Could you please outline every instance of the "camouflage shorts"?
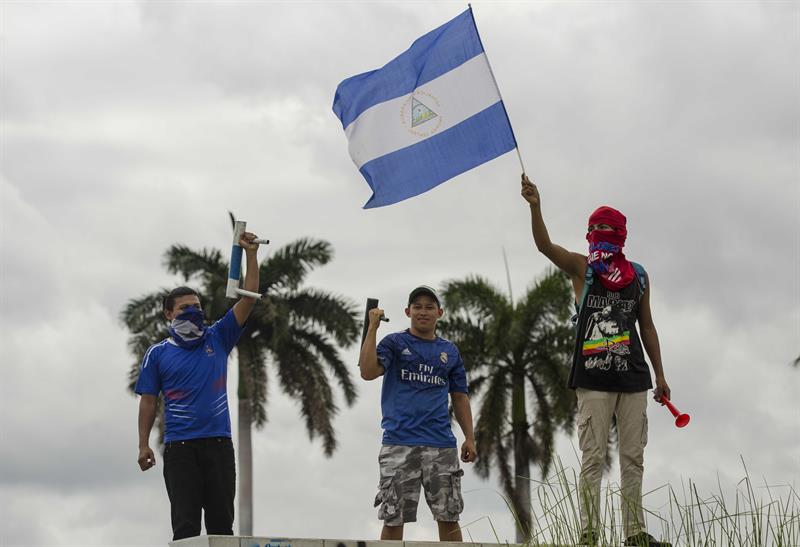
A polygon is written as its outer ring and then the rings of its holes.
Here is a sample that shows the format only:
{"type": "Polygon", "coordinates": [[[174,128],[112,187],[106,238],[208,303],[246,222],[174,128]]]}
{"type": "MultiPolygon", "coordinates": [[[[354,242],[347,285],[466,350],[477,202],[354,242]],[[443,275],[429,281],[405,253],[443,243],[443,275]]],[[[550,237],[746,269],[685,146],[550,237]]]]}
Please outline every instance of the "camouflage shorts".
{"type": "Polygon", "coordinates": [[[387,526],[399,526],[406,522],[415,522],[420,493],[420,483],[423,487],[426,500],[436,521],[455,522],[459,520],[459,515],[463,510],[463,499],[461,493],[461,479],[463,472],[459,467],[458,452],[456,448],[443,448],[415,446],[385,445],[381,447],[379,458],[380,476],[379,489],[374,503],[378,510],[378,516],[387,526]]]}

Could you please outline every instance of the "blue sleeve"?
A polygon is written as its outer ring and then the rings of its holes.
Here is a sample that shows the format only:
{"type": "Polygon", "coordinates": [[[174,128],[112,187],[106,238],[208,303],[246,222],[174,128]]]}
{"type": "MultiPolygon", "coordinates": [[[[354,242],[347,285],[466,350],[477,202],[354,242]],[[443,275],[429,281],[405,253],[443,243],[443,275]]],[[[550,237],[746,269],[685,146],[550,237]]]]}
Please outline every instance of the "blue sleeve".
{"type": "Polygon", "coordinates": [[[449,392],[454,392],[469,393],[468,383],[464,364],[459,351],[457,361],[451,370],[449,378],[450,387],[449,392]]]}
{"type": "Polygon", "coordinates": [[[239,326],[231,307],[225,315],[210,327],[221,341],[226,353],[230,353],[233,349],[238,341],[243,331],[243,327],[239,326]]]}
{"type": "Polygon", "coordinates": [[[136,383],[134,391],[138,394],[158,395],[161,390],[161,381],[159,371],[159,364],[160,350],[155,346],[151,346],[145,354],[140,369],[140,373],[136,383]]]}
{"type": "Polygon", "coordinates": [[[393,364],[396,344],[395,343],[394,336],[388,335],[381,340],[377,347],[377,355],[379,364],[383,366],[384,370],[388,371],[393,364]]]}

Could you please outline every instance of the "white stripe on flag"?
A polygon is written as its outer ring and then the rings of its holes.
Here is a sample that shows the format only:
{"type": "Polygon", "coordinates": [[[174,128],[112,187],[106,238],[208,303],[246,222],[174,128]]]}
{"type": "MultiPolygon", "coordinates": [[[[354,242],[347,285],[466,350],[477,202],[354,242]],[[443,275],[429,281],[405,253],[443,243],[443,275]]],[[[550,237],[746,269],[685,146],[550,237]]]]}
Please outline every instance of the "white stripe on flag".
{"type": "Polygon", "coordinates": [[[412,93],[376,105],[365,111],[345,129],[349,144],[349,152],[354,162],[359,168],[369,161],[412,145],[449,129],[500,101],[501,97],[494,83],[485,53],[481,53],[452,70],[418,88],[412,93]],[[410,103],[412,94],[437,116],[414,128],[410,128],[410,103]]]}

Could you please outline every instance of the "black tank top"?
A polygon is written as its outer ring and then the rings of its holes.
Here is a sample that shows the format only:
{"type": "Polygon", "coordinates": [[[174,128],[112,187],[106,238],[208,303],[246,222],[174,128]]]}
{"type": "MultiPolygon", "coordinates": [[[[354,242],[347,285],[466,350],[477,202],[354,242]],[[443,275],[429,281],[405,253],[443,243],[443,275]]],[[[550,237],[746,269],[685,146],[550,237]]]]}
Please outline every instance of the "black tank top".
{"type": "Polygon", "coordinates": [[[608,290],[595,275],[579,312],[577,324],[576,341],[570,380],[570,388],[582,388],[600,391],[633,392],[645,391],[652,388],[651,376],[636,327],[640,303],[643,292],[637,275],[631,283],[617,292],[608,290]]]}

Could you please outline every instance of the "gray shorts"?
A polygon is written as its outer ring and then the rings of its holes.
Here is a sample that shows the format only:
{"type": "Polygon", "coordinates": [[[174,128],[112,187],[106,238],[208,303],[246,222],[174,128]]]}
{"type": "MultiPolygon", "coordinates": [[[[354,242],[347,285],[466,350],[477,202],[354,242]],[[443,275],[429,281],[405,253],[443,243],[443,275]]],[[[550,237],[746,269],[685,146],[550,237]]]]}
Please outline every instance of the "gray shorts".
{"type": "Polygon", "coordinates": [[[379,489],[374,503],[378,510],[378,517],[388,526],[399,526],[407,522],[415,522],[420,493],[420,484],[423,487],[427,503],[436,521],[455,522],[459,520],[459,515],[463,510],[463,499],[461,493],[461,479],[463,472],[459,466],[458,452],[456,448],[444,448],[417,446],[383,445],[380,451],[379,460],[380,476],[379,489]]]}

